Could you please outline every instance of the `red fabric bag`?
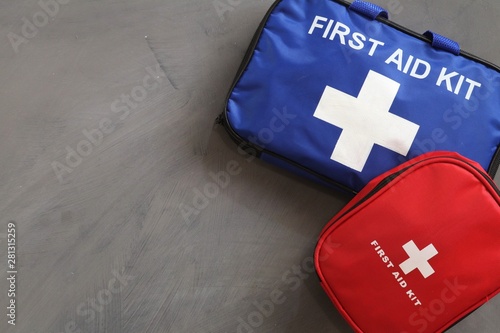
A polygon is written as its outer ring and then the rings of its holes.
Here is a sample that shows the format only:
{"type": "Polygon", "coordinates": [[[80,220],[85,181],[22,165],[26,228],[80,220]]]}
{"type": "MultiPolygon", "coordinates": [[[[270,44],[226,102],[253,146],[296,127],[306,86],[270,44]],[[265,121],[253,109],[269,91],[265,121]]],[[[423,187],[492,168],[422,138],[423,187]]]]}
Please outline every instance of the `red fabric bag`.
{"type": "Polygon", "coordinates": [[[340,212],[327,225],[322,232],[315,253],[315,264],[322,286],[336,306],[356,332],[373,333],[442,332],[496,295],[500,290],[500,192],[493,181],[478,164],[455,153],[441,152],[432,152],[416,158],[374,179],[340,212]]]}

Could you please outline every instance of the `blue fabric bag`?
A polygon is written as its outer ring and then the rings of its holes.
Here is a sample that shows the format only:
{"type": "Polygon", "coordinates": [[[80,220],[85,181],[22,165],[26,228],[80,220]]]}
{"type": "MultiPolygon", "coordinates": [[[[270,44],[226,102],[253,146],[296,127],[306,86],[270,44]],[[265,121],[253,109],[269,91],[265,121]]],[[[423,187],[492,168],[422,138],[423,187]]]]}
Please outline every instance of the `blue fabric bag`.
{"type": "Polygon", "coordinates": [[[427,152],[439,150],[457,152],[477,162],[493,177],[500,163],[500,68],[461,50],[458,43],[430,31],[422,35],[389,21],[387,13],[383,8],[363,1],[346,2],[342,0],[279,0],[272,5],[256,33],[228,95],[225,110],[218,119],[241,148],[269,162],[311,176],[325,183],[356,193],[372,179],[410,159],[427,152]]]}

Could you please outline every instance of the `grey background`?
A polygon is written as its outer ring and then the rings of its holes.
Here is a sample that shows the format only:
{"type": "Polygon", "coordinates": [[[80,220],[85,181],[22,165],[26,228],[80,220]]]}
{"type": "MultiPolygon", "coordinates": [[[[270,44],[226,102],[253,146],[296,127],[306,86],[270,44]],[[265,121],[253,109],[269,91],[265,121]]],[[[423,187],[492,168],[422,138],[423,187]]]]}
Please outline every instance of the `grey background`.
{"type": "MultiPolygon", "coordinates": [[[[253,332],[351,332],[322,290],[314,273],[301,269],[301,280],[291,280],[295,266],[309,263],[317,237],[324,224],[347,202],[349,198],[258,161],[247,161],[220,127],[213,127],[214,118],[222,111],[225,96],[252,36],[272,1],[222,0],[224,13],[218,12],[213,0],[181,1],[168,0],[62,1],[46,21],[36,0],[1,1],[0,6],[0,214],[0,309],[0,332],[236,332],[240,320],[258,322],[253,332]],[[6,224],[13,219],[18,225],[17,326],[7,325],[6,224]],[[240,171],[206,203],[199,203],[199,214],[184,219],[182,212],[212,180],[210,175],[228,169],[240,171]],[[149,69],[160,65],[162,82],[148,90],[144,100],[129,107],[129,112],[114,113],[122,94],[140,91],[149,69]],[[65,163],[67,149],[79,148],[89,153],[58,179],[52,166],[53,162],[65,163]],[[102,122],[112,129],[92,146],[82,146],[86,131],[97,130],[102,122]],[[255,303],[261,304],[279,295],[280,303],[259,323],[255,303]],[[24,20],[37,20],[39,28],[24,31],[28,37],[15,49],[9,39],[13,33],[23,37],[24,20]]],[[[464,49],[500,65],[499,27],[500,3],[496,0],[398,0],[376,0],[378,4],[391,8],[393,20],[421,33],[429,28],[459,41],[464,49]]],[[[500,298],[496,298],[453,328],[449,332],[499,332],[500,298]]]]}

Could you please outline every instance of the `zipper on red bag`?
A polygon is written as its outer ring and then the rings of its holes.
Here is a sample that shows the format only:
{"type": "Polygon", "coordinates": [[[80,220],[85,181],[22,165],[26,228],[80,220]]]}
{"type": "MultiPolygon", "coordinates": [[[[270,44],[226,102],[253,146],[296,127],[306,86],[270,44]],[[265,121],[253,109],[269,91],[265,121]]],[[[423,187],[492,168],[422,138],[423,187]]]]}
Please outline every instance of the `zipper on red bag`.
{"type": "Polygon", "coordinates": [[[424,162],[438,158],[446,158],[456,160],[467,165],[472,168],[483,178],[487,181],[493,191],[500,197],[500,190],[492,179],[488,174],[488,173],[480,169],[474,165],[465,160],[461,159],[451,156],[434,156],[426,159],[420,160],[402,169],[390,174],[384,178],[369,191],[369,192],[342,214],[334,220],[330,221],[320,234],[320,238],[331,226],[368,200],[408,170],[424,162]]]}

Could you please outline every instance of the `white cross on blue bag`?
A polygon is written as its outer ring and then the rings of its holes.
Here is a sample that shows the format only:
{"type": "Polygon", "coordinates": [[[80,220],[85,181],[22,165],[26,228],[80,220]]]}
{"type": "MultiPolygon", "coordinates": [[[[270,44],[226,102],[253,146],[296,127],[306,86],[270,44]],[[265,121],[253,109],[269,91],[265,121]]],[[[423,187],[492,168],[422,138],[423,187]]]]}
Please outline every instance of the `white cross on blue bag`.
{"type": "Polygon", "coordinates": [[[493,177],[500,163],[500,68],[461,50],[457,43],[430,31],[420,35],[388,20],[386,11],[375,5],[361,1],[350,3],[340,0],[279,0],[274,3],[261,24],[244,59],[227,99],[226,109],[218,119],[243,150],[253,153],[262,159],[352,192],[357,192],[373,178],[418,155],[436,150],[457,152],[477,162],[493,177]]]}

